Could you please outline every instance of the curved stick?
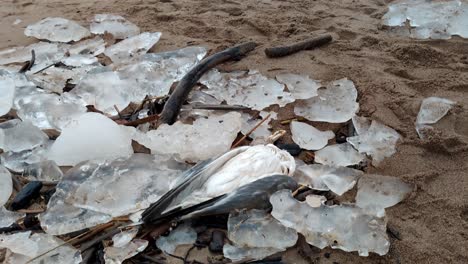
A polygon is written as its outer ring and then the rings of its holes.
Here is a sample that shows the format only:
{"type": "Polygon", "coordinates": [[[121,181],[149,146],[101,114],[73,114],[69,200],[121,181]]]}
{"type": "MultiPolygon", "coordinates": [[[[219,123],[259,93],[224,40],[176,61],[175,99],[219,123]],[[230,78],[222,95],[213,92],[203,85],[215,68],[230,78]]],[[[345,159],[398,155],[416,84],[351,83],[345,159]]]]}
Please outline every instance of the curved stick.
{"type": "Polygon", "coordinates": [[[255,48],[256,44],[252,42],[248,42],[225,50],[221,52],[211,55],[203,60],[184,76],[170,96],[163,109],[158,124],[165,123],[171,125],[175,122],[182,106],[188,95],[194,86],[202,76],[206,72],[217,65],[230,60],[238,59],[255,48]]]}
{"type": "Polygon", "coordinates": [[[327,35],[323,35],[315,38],[310,39],[288,46],[276,47],[270,48],[266,48],[265,51],[266,56],[270,57],[271,58],[281,57],[293,54],[302,50],[306,50],[315,48],[323,45],[330,42],[332,40],[332,36],[328,34],[327,35]]]}

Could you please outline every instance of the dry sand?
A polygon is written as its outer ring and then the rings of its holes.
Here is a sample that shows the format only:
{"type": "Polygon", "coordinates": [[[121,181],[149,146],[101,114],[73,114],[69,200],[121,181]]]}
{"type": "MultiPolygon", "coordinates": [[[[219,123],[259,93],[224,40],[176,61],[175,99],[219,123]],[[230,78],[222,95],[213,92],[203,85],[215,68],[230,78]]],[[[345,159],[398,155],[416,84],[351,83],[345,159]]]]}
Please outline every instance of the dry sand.
{"type": "MultiPolygon", "coordinates": [[[[111,12],[122,15],[138,25],[145,31],[162,31],[164,36],[152,51],[164,51],[191,45],[204,45],[214,51],[248,40],[258,42],[261,46],[242,61],[224,66],[227,69],[255,69],[272,77],[279,72],[307,73],[315,79],[328,81],[346,77],[354,81],[359,92],[360,114],[382,122],[396,129],[403,137],[397,154],[387,159],[377,168],[368,168],[372,172],[399,177],[405,181],[416,184],[415,191],[408,199],[387,211],[390,225],[401,233],[401,241],[394,240],[389,254],[382,257],[373,254],[366,258],[337,250],[314,251],[304,259],[293,250],[289,251],[283,259],[289,263],[468,263],[468,41],[457,37],[450,40],[423,41],[389,36],[379,25],[380,19],[385,12],[388,1],[376,0],[361,1],[295,0],[226,0],[222,1],[204,0],[134,0],[106,0],[100,1],[78,0],[1,0],[0,17],[0,48],[28,44],[36,41],[23,36],[23,30],[26,25],[48,16],[60,16],[78,21],[85,25],[94,14],[111,12]],[[458,106],[436,125],[438,130],[429,141],[420,141],[413,127],[421,100],[429,96],[441,96],[458,102],[458,106]],[[322,32],[330,32],[335,39],[333,43],[317,50],[302,52],[282,59],[267,59],[263,53],[263,48],[273,45],[297,41],[322,32]],[[18,18],[23,22],[17,25],[12,24],[18,18]]],[[[290,117],[292,112],[285,110],[280,114],[282,118],[290,117]]]]}

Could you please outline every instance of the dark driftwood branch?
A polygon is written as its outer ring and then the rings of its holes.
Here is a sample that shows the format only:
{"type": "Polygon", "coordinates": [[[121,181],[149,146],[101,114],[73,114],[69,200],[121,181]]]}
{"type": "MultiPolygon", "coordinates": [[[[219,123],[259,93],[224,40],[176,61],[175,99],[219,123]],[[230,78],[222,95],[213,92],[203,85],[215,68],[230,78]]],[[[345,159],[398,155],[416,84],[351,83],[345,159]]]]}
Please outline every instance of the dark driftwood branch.
{"type": "Polygon", "coordinates": [[[211,55],[203,60],[182,78],[166,103],[160,116],[159,123],[160,124],[166,123],[171,125],[175,122],[182,106],[188,95],[194,86],[202,76],[206,72],[221,63],[231,60],[238,59],[255,48],[256,44],[252,42],[248,42],[225,50],[221,52],[211,55]]]}
{"type": "Polygon", "coordinates": [[[31,60],[25,63],[21,69],[20,68],[19,73],[23,73],[30,70],[33,66],[35,62],[35,52],[33,48],[31,51],[31,60]]]}
{"type": "Polygon", "coordinates": [[[323,45],[330,42],[332,40],[332,36],[328,34],[317,37],[315,38],[314,38],[288,46],[287,46],[268,48],[265,49],[265,53],[268,57],[273,58],[286,56],[298,52],[302,50],[306,50],[311,49],[322,46],[323,45]]]}

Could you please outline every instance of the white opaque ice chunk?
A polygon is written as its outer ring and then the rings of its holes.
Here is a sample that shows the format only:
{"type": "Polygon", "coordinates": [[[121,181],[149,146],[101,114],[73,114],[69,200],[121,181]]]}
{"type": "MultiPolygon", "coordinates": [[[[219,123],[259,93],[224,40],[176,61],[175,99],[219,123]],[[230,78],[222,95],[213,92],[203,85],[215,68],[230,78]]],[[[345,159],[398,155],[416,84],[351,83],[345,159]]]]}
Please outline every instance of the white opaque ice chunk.
{"type": "Polygon", "coordinates": [[[40,233],[31,234],[31,231],[27,231],[8,235],[4,234],[0,234],[0,248],[7,248],[7,253],[3,263],[8,264],[24,264],[29,263],[33,264],[50,263],[77,264],[81,263],[82,260],[80,252],[72,246],[65,243],[61,240],[51,235],[40,233]],[[39,257],[38,256],[44,254],[44,255],[39,257]],[[37,259],[31,260],[36,257],[37,259]]]}
{"type": "Polygon", "coordinates": [[[326,191],[330,190],[339,195],[343,194],[354,186],[358,179],[363,173],[361,171],[345,167],[336,167],[318,164],[313,164],[309,165],[304,165],[298,166],[294,178],[300,184],[308,186],[312,189],[326,191]]]}
{"type": "Polygon", "coordinates": [[[231,112],[226,114],[218,116],[211,116],[207,118],[201,118],[194,121],[192,125],[184,124],[179,121],[171,126],[164,124],[159,126],[157,130],[152,130],[147,133],[145,139],[136,140],[140,143],[151,149],[152,153],[165,154],[169,154],[175,156],[178,160],[192,161],[194,162],[214,157],[223,153],[229,150],[232,144],[241,128],[241,115],[235,112],[231,112]]]}
{"type": "Polygon", "coordinates": [[[178,163],[167,157],[144,154],[135,154],[128,158],[121,158],[111,161],[93,161],[83,162],[68,171],[58,185],[56,193],[51,197],[46,211],[41,217],[41,225],[49,234],[64,234],[108,222],[114,217],[125,215],[144,209],[157,200],[170,189],[180,173],[187,169],[187,165],[178,163]]]}
{"type": "Polygon", "coordinates": [[[63,176],[63,174],[61,170],[56,163],[56,162],[48,160],[43,161],[39,162],[28,165],[24,170],[23,174],[27,179],[31,180],[40,181],[55,182],[60,181],[63,176]]]}
{"type": "Polygon", "coordinates": [[[331,131],[327,130],[328,131],[321,131],[312,126],[302,122],[292,121],[290,125],[292,136],[293,141],[301,147],[301,148],[309,150],[317,150],[321,149],[327,145],[329,140],[334,138],[335,134],[331,131]]]}
{"type": "Polygon", "coordinates": [[[379,217],[383,217],[385,214],[385,208],[395,205],[401,201],[412,191],[412,187],[410,185],[403,182],[399,179],[394,177],[369,174],[361,177],[358,183],[358,191],[356,197],[356,205],[361,208],[365,209],[369,213],[374,214],[379,217]]]}
{"type": "Polygon", "coordinates": [[[118,63],[134,58],[136,58],[144,54],[159,41],[161,34],[160,32],[148,33],[150,32],[145,32],[140,34],[123,40],[107,48],[103,53],[110,58],[114,63],[118,63]]]}
{"type": "Polygon", "coordinates": [[[320,163],[325,165],[336,166],[345,166],[356,165],[365,159],[365,155],[361,154],[354,149],[351,144],[347,143],[331,145],[315,152],[315,162],[320,163]]]}
{"type": "Polygon", "coordinates": [[[284,225],[294,229],[303,235],[308,243],[321,249],[329,246],[347,251],[358,251],[360,256],[368,256],[369,252],[374,252],[380,255],[384,255],[388,252],[390,244],[386,232],[386,223],[385,219],[366,214],[364,210],[353,205],[344,205],[312,207],[306,202],[299,202],[292,197],[291,191],[287,190],[282,190],[277,192],[270,197],[270,201],[273,207],[271,214],[284,225]]]}
{"type": "Polygon", "coordinates": [[[296,99],[308,99],[317,96],[317,90],[321,87],[320,83],[316,81],[311,79],[305,75],[300,75],[294,74],[287,73],[283,74],[280,74],[275,77],[281,83],[285,84],[292,96],[296,99]]]}
{"type": "Polygon", "coordinates": [[[431,38],[434,39],[449,39],[453,35],[458,35],[464,38],[468,38],[468,5],[466,2],[457,0],[439,1],[411,0],[412,1],[404,0],[390,4],[388,12],[382,17],[384,25],[395,27],[396,33],[414,38],[425,39],[431,38]]]}
{"type": "Polygon", "coordinates": [[[336,81],[331,82],[326,88],[318,90],[318,96],[305,100],[298,101],[294,109],[296,115],[302,116],[311,121],[320,121],[332,123],[340,123],[345,122],[351,119],[359,109],[359,105],[356,101],[357,97],[357,91],[352,81],[347,79],[341,79],[336,81]]]}
{"type": "Polygon", "coordinates": [[[104,248],[104,259],[106,264],[119,264],[123,263],[123,261],[132,257],[145,250],[148,244],[148,240],[136,239],[121,247],[114,247],[116,246],[108,247],[104,248]]]}
{"type": "Polygon", "coordinates": [[[416,121],[416,129],[420,138],[425,138],[424,131],[426,129],[431,129],[430,124],[434,124],[444,117],[453,106],[455,102],[444,98],[434,97],[429,97],[424,99],[421,105],[416,121]]]}
{"type": "Polygon", "coordinates": [[[52,146],[49,153],[49,159],[56,161],[59,166],[75,165],[81,161],[97,159],[111,159],[119,157],[129,157],[133,152],[131,144],[131,137],[127,130],[123,129],[112,120],[100,114],[89,112],[81,115],[71,120],[65,127],[60,135],[52,146]]]}
{"type": "Polygon", "coordinates": [[[38,146],[45,144],[48,140],[48,136],[37,127],[32,124],[31,122],[27,121],[22,122],[16,119],[1,123],[0,124],[0,149],[6,152],[8,151],[19,152],[25,150],[30,150],[38,146]]]}
{"type": "Polygon", "coordinates": [[[140,33],[139,27],[125,19],[124,17],[118,15],[110,14],[96,14],[90,25],[90,29],[91,33],[96,34],[100,34],[109,33],[113,35],[117,39],[122,39],[136,35],[140,33]]]}
{"type": "Polygon", "coordinates": [[[382,162],[384,158],[392,156],[396,151],[396,142],[400,139],[400,135],[393,129],[378,122],[372,119],[371,125],[367,129],[359,123],[358,119],[353,119],[353,123],[355,127],[360,127],[356,130],[359,135],[352,137],[348,137],[347,141],[351,144],[361,153],[365,153],[371,156],[373,165],[377,165],[382,162]]]}
{"type": "Polygon", "coordinates": [[[265,211],[255,210],[243,211],[236,213],[231,213],[228,220],[228,239],[235,244],[233,246],[226,244],[224,249],[225,257],[235,260],[246,258],[257,260],[278,252],[283,251],[295,244],[298,238],[297,232],[293,229],[284,226],[265,211]],[[258,254],[260,252],[268,252],[268,255],[258,254]],[[232,246],[237,248],[237,250],[233,250],[232,246]],[[249,252],[254,254],[249,256],[249,252]],[[242,254],[242,249],[245,251],[242,254]]]}
{"type": "Polygon", "coordinates": [[[34,37],[38,39],[43,39],[48,40],[54,42],[63,42],[78,41],[90,35],[89,30],[75,22],[70,20],[58,17],[48,17],[34,24],[28,25],[25,30],[25,35],[34,37]]]}
{"type": "Polygon", "coordinates": [[[0,206],[3,206],[9,199],[11,195],[13,189],[12,184],[12,176],[11,174],[4,166],[0,165],[0,206]]]}
{"type": "MultiPolygon", "coordinates": [[[[2,206],[0,206],[0,228],[9,227],[19,219],[25,216],[25,214],[24,213],[20,213],[9,211],[4,207],[2,206]]],[[[0,188],[4,188],[2,187],[0,187],[0,188]]],[[[0,173],[1,175],[1,171],[0,173]]]]}
{"type": "Polygon", "coordinates": [[[203,76],[200,82],[209,88],[209,89],[205,91],[220,100],[225,100],[228,105],[240,105],[249,107],[255,110],[261,110],[271,105],[277,104],[282,107],[294,101],[294,99],[289,92],[284,92],[284,86],[274,79],[270,79],[255,71],[243,72],[221,73],[216,69],[209,72],[203,76]]]}
{"type": "Polygon", "coordinates": [[[176,250],[177,246],[181,245],[194,244],[197,238],[197,232],[188,224],[184,224],[179,226],[175,229],[170,232],[168,236],[163,236],[159,237],[156,241],[156,246],[164,252],[170,254],[174,254],[175,250],[176,250]]]}

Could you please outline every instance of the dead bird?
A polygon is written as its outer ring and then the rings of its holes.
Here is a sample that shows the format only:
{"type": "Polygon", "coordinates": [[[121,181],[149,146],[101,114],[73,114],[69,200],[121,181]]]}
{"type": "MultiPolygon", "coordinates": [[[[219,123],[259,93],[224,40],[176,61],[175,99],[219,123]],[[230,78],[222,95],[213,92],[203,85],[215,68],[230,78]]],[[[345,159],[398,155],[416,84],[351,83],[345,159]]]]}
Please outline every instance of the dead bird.
{"type": "Polygon", "coordinates": [[[288,189],[292,191],[296,190],[298,186],[297,182],[292,177],[285,175],[273,175],[271,176],[265,177],[240,187],[233,192],[222,195],[196,205],[184,209],[176,208],[168,212],[161,215],[156,215],[146,214],[143,218],[143,222],[152,224],[174,219],[181,220],[198,217],[205,216],[223,214],[228,214],[234,211],[244,209],[268,209],[272,207],[269,201],[270,196],[279,190],[288,189]]]}
{"type": "Polygon", "coordinates": [[[266,145],[261,145],[241,147],[232,150],[217,158],[199,163],[182,175],[174,187],[156,202],[149,207],[142,215],[143,222],[152,222],[157,219],[164,218],[170,213],[175,215],[175,212],[184,210],[205,203],[212,205],[212,199],[219,199],[224,195],[234,192],[241,187],[266,177],[278,174],[292,176],[295,170],[295,160],[288,152],[281,150],[273,145],[270,144],[266,145]]]}

